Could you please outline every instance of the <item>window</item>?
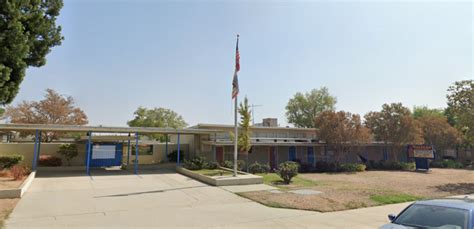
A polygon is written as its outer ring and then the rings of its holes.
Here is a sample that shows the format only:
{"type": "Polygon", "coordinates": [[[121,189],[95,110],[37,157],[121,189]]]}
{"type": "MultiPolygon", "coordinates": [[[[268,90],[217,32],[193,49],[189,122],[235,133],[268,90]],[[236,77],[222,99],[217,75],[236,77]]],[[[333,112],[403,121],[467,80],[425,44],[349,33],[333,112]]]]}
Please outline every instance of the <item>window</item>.
{"type": "MultiPolygon", "coordinates": [[[[139,145],[138,148],[138,155],[153,155],[153,145],[139,145]]],[[[131,149],[131,154],[134,155],[135,155],[136,149],[134,144],[131,149]]]]}

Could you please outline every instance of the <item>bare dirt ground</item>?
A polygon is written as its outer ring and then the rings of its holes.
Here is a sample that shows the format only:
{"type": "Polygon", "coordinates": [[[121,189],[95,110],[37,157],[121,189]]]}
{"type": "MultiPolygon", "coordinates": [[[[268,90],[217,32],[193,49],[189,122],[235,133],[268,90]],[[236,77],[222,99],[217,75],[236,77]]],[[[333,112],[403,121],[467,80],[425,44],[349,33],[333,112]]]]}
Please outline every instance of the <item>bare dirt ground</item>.
{"type": "Polygon", "coordinates": [[[3,228],[3,225],[5,220],[11,212],[16,205],[19,200],[19,198],[16,198],[12,199],[0,199],[0,228],[3,228]]]}
{"type": "Polygon", "coordinates": [[[20,180],[14,180],[13,178],[7,177],[0,177],[0,190],[4,189],[8,189],[17,188],[21,185],[24,179],[26,179],[26,177],[20,180]]]}
{"type": "Polygon", "coordinates": [[[241,193],[240,195],[264,204],[269,206],[310,210],[325,212],[342,210],[380,205],[380,203],[374,201],[370,197],[376,195],[396,195],[400,194],[413,196],[424,199],[443,197],[448,196],[474,193],[474,170],[440,169],[433,169],[430,173],[391,171],[371,171],[349,174],[323,174],[315,173],[298,175],[302,178],[315,181],[315,185],[308,187],[292,187],[289,189],[313,189],[324,193],[317,195],[301,195],[285,192],[278,194],[265,191],[241,193]]]}

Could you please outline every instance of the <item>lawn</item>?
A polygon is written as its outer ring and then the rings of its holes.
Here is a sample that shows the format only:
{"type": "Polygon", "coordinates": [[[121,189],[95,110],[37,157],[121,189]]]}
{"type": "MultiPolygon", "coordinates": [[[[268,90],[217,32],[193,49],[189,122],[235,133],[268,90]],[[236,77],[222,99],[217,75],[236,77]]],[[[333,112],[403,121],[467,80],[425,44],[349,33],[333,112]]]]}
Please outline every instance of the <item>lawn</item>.
{"type": "Polygon", "coordinates": [[[290,185],[284,185],[279,178],[277,174],[258,174],[264,177],[265,183],[279,188],[282,193],[275,193],[264,191],[238,193],[240,195],[268,206],[299,209],[327,212],[396,203],[413,201],[421,199],[426,199],[474,193],[474,171],[470,170],[442,169],[434,169],[429,173],[390,171],[369,171],[349,174],[345,173],[341,174],[315,173],[299,174],[290,185]],[[309,189],[322,192],[321,194],[313,195],[307,195],[295,194],[288,191],[297,189],[309,189]]]}
{"type": "Polygon", "coordinates": [[[284,184],[280,177],[275,173],[268,173],[266,174],[255,174],[261,176],[262,176],[265,184],[271,185],[277,187],[281,189],[288,189],[300,187],[312,187],[317,185],[322,182],[320,182],[308,179],[303,178],[301,175],[299,175],[293,178],[291,184],[288,185],[284,184]]]}

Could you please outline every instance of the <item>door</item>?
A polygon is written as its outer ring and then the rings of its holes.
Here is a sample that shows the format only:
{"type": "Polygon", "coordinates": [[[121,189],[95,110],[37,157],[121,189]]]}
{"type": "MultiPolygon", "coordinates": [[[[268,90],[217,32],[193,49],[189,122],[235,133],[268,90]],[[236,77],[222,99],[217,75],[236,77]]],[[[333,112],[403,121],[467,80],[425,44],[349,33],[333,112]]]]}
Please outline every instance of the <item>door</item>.
{"type": "Polygon", "coordinates": [[[291,146],[290,148],[289,146],[289,152],[288,156],[289,154],[288,159],[290,161],[296,161],[297,158],[296,153],[296,148],[295,146],[291,146]]]}
{"type": "Polygon", "coordinates": [[[313,167],[315,164],[315,158],[314,151],[313,147],[307,147],[307,156],[308,164],[312,165],[313,167]]]}
{"type": "Polygon", "coordinates": [[[224,151],[223,147],[216,147],[216,161],[219,163],[223,163],[224,161],[224,151]]]}
{"type": "Polygon", "coordinates": [[[276,169],[277,167],[277,160],[276,156],[275,147],[269,147],[269,158],[270,168],[272,169],[276,169]]]}

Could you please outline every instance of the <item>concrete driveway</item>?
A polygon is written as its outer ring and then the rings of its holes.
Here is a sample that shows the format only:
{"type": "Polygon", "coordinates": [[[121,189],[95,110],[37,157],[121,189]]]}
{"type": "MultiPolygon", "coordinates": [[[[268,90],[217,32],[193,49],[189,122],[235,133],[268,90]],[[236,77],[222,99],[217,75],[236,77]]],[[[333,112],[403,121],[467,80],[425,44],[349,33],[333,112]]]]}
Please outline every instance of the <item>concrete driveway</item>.
{"type": "Polygon", "coordinates": [[[121,228],[137,228],[152,227],[171,228],[182,227],[205,228],[347,228],[375,228],[387,222],[386,217],[387,213],[397,213],[408,204],[402,204],[330,213],[321,213],[306,211],[270,208],[238,196],[221,188],[206,185],[176,173],[171,170],[162,169],[153,171],[142,171],[138,176],[126,171],[93,171],[91,176],[84,176],[84,172],[77,173],[69,172],[54,173],[50,172],[40,172],[28,191],[20,201],[6,222],[6,228],[102,228],[106,227],[121,228]]]}

